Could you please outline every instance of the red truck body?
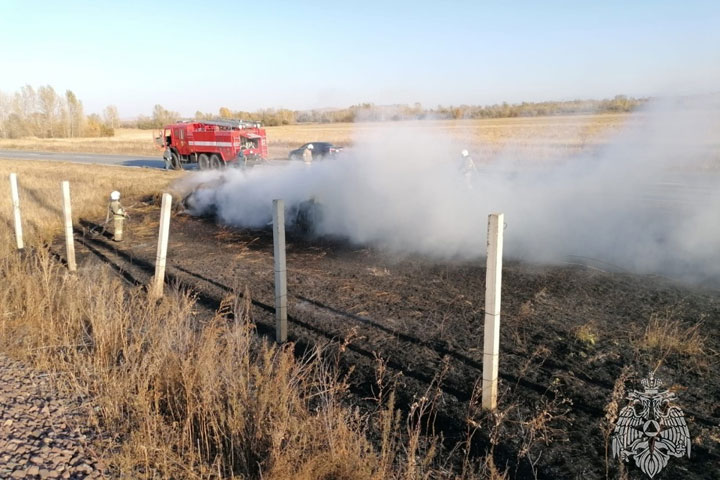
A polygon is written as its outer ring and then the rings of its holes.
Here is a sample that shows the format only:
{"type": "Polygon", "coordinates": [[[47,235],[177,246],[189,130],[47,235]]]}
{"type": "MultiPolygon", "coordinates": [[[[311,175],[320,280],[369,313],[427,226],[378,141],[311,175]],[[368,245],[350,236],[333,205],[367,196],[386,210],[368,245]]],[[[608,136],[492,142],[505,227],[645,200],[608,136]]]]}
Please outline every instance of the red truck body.
{"type": "Polygon", "coordinates": [[[178,168],[181,163],[198,163],[200,169],[215,168],[231,164],[247,162],[249,160],[266,160],[268,150],[265,130],[257,123],[230,120],[224,121],[197,121],[181,122],[165,126],[162,135],[162,146],[169,147],[173,157],[173,167],[178,168]]]}

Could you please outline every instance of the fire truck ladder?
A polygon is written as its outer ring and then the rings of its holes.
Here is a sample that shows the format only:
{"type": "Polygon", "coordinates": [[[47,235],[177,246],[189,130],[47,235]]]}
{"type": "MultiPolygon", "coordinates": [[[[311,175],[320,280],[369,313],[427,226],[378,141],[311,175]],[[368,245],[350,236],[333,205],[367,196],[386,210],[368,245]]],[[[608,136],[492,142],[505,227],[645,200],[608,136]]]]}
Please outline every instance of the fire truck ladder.
{"type": "Polygon", "coordinates": [[[202,121],[202,123],[219,126],[230,129],[259,128],[260,122],[250,122],[242,120],[229,119],[227,120],[210,120],[202,121]]]}

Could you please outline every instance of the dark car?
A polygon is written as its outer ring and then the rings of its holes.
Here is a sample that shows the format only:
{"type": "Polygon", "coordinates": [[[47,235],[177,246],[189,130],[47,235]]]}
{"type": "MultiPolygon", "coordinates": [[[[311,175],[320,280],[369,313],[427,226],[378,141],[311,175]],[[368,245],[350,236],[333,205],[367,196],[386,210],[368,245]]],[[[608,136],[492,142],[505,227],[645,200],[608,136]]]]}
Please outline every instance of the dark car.
{"type": "Polygon", "coordinates": [[[299,148],[291,151],[288,158],[291,160],[302,160],[304,151],[307,149],[309,145],[313,145],[312,154],[313,160],[323,159],[321,158],[331,157],[342,151],[343,148],[334,145],[328,142],[310,142],[303,145],[299,148]]]}

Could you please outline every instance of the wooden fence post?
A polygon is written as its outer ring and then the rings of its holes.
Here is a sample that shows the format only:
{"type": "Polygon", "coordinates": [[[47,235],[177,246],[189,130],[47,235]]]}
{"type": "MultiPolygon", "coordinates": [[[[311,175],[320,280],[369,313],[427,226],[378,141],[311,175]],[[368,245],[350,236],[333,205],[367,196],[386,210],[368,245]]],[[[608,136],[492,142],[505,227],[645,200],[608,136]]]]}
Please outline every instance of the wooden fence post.
{"type": "Polygon", "coordinates": [[[159,232],[155,270],[155,274],[153,280],[153,284],[151,288],[151,296],[157,298],[162,297],[164,288],[164,280],[169,233],[170,217],[171,212],[172,196],[168,193],[164,193],[162,197],[160,222],[159,223],[159,232]]]}
{"type": "Polygon", "coordinates": [[[62,181],[63,203],[63,207],[65,231],[66,243],[66,253],[69,272],[73,272],[77,271],[74,245],[74,241],[71,209],[70,186],[68,181],[62,181]]]}
{"type": "Polygon", "coordinates": [[[14,214],[14,224],[18,250],[22,250],[24,248],[22,227],[19,200],[17,177],[16,173],[11,173],[10,176],[11,196],[14,214]]]}
{"type": "Polygon", "coordinates": [[[497,405],[500,322],[501,288],[504,216],[501,213],[489,214],[488,222],[487,251],[486,287],[485,302],[482,395],[482,408],[488,410],[494,410],[497,405]]]}
{"type": "Polygon", "coordinates": [[[284,207],[284,201],[276,198],[273,202],[273,224],[274,258],[275,298],[276,326],[276,339],[277,343],[283,343],[287,341],[287,286],[286,263],[285,234],[284,207]]]}

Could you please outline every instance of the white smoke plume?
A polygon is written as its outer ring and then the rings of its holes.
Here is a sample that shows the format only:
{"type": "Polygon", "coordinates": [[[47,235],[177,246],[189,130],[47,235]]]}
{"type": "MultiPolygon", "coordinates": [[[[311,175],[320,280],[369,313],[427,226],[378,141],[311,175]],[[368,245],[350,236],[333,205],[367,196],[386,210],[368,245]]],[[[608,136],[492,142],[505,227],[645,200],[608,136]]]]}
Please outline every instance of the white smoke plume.
{"type": "Polygon", "coordinates": [[[720,281],[720,102],[717,96],[657,101],[631,118],[620,133],[600,147],[539,164],[526,149],[523,154],[509,150],[488,158],[474,157],[479,169],[469,189],[461,172],[460,152],[467,144],[422,123],[397,125],[385,123],[355,139],[354,146],[336,159],[314,162],[310,168],[297,161],[280,166],[198,173],[185,179],[183,189],[195,189],[193,203],[196,214],[213,208],[221,222],[241,227],[263,227],[270,222],[272,198],[283,198],[290,213],[302,202],[315,197],[321,204],[323,213],[316,230],[321,234],[343,237],[354,243],[375,246],[395,254],[414,253],[437,258],[471,259],[484,255],[487,214],[505,212],[505,256],[537,262],[558,262],[573,255],[604,262],[632,272],[665,274],[691,279],[720,281]]]}

